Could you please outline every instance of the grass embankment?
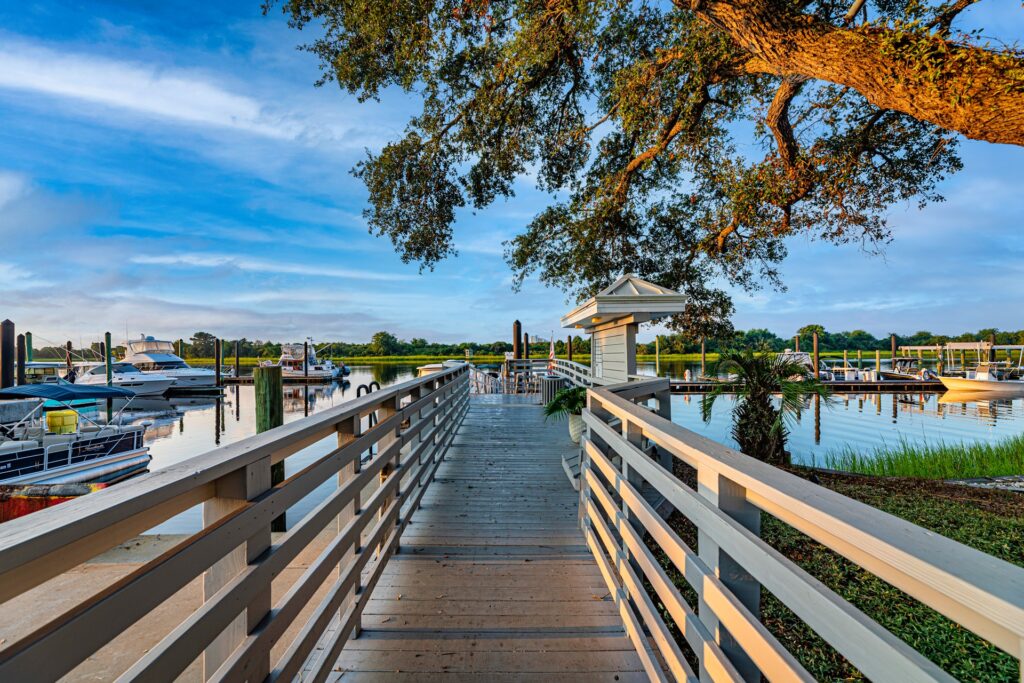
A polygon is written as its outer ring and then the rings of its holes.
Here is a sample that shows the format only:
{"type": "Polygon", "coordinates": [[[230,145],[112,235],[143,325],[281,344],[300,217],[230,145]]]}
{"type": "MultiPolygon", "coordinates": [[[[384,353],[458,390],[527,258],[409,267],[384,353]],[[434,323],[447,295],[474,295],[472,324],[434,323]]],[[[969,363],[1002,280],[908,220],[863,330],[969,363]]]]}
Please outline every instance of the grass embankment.
{"type": "Polygon", "coordinates": [[[825,456],[824,466],[830,469],[886,477],[905,477],[925,479],[964,479],[986,477],[1024,475],[1024,435],[1017,435],[994,443],[959,443],[915,444],[902,440],[896,447],[879,447],[865,455],[849,447],[840,451],[830,452],[825,456]]]}
{"type": "MultiPolygon", "coordinates": [[[[958,679],[980,681],[1017,681],[1020,675],[1017,660],[957,624],[766,513],[762,523],[762,538],[825,585],[958,679]]],[[[818,480],[823,486],[1006,561],[1024,567],[1024,496],[1011,492],[981,489],[913,479],[887,479],[817,472],[818,480]]],[[[765,625],[817,680],[864,680],[864,676],[766,590],[762,590],[762,618],[765,625]]],[[[696,528],[678,513],[669,522],[684,541],[696,548],[696,528]]],[[[665,557],[661,560],[694,608],[696,597],[665,557]]],[[[675,474],[694,484],[692,470],[682,465],[675,474]]],[[[809,470],[795,470],[796,476],[811,477],[809,470]]]]}

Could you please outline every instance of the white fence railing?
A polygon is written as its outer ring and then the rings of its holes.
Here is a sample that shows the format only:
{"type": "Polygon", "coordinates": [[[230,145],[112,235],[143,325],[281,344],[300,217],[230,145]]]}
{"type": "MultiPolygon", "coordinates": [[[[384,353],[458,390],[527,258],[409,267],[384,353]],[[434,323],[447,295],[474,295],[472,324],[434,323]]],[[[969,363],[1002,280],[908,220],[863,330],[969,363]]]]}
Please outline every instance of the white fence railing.
{"type": "Polygon", "coordinates": [[[965,546],[706,439],[669,421],[668,380],[657,379],[589,390],[580,491],[580,516],[588,543],[617,602],[626,628],[652,680],[760,681],[762,675],[773,681],[814,680],[760,621],[760,594],[765,588],[872,681],[953,681],[951,676],[760,539],[761,513],[770,514],[1016,657],[1024,657],[1024,569],[965,546]],[[698,548],[691,548],[672,530],[650,501],[667,502],[698,529],[698,548]],[[644,539],[648,533],[654,548],[664,553],[698,596],[697,606],[687,603],[644,539]],[[673,475],[671,467],[674,458],[697,470],[696,491],[673,475]],[[673,638],[656,602],[661,603],[686,639],[682,647],[673,638]],[[682,651],[687,646],[700,665],[694,672],[682,651]],[[657,414],[644,404],[654,400],[657,414]]]}
{"type": "Polygon", "coordinates": [[[201,656],[205,678],[230,681],[292,680],[303,669],[311,680],[322,681],[331,673],[342,647],[358,625],[370,595],[450,443],[469,403],[469,371],[465,365],[384,389],[323,412],[91,495],[0,525],[0,602],[5,602],[193,506],[202,504],[204,529],[94,595],[72,602],[66,611],[0,649],[0,681],[46,681],[59,679],[201,575],[203,579],[203,603],[122,674],[121,680],[171,681],[201,656]],[[271,521],[336,475],[339,486],[285,533],[271,541],[271,521]],[[313,462],[272,487],[271,466],[316,443],[323,450],[313,462]],[[297,580],[272,603],[272,582],[301,552],[311,547],[317,553],[297,580]],[[272,647],[287,636],[291,638],[278,658],[271,660],[272,647]],[[325,545],[311,546],[324,529],[333,531],[325,545]]]}

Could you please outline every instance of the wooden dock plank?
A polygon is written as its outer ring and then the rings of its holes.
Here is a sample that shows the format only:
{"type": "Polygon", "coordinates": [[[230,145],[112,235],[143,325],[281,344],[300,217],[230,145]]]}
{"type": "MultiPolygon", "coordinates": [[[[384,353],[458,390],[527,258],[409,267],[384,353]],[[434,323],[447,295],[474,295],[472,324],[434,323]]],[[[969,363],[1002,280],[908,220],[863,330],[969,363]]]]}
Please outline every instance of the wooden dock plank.
{"type": "Polygon", "coordinates": [[[403,537],[401,552],[390,560],[364,611],[362,635],[347,644],[332,674],[344,681],[410,680],[482,681],[527,680],[647,680],[577,523],[578,495],[566,481],[560,459],[573,448],[563,424],[545,422],[538,404],[516,397],[475,396],[459,433],[403,537]]]}

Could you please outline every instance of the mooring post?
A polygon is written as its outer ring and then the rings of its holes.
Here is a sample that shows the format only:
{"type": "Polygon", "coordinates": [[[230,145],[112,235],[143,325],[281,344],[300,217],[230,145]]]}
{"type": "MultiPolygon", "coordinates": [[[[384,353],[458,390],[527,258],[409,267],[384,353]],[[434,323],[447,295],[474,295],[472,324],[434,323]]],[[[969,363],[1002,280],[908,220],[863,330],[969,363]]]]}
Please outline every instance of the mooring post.
{"type": "Polygon", "coordinates": [[[522,358],[522,330],[520,321],[515,320],[513,324],[513,359],[518,360],[522,358]]]}
{"type": "Polygon", "coordinates": [[[25,336],[18,334],[16,341],[16,353],[17,357],[16,361],[17,365],[16,372],[17,384],[20,386],[26,384],[26,341],[25,336]]]}
{"type": "MultiPolygon", "coordinates": [[[[881,365],[881,351],[878,349],[876,349],[875,356],[876,369],[876,373],[880,373],[881,365]]],[[[878,375],[875,380],[880,380],[882,376],[878,375]]]]}
{"type": "Polygon", "coordinates": [[[567,353],[567,357],[568,361],[572,362],[573,360],[572,335],[568,335],[566,345],[567,353]]]}
{"type": "Polygon", "coordinates": [[[179,338],[177,345],[177,355],[182,358],[185,358],[184,347],[184,343],[183,339],[179,338]]]}
{"type": "Polygon", "coordinates": [[[996,351],[994,347],[996,342],[996,337],[995,333],[990,333],[989,338],[990,347],[989,352],[989,362],[995,362],[996,358],[996,351]]]}
{"type": "Polygon", "coordinates": [[[215,375],[215,383],[217,387],[223,386],[222,385],[221,357],[222,357],[221,339],[219,337],[214,340],[214,353],[215,375]]]}
{"type": "Polygon", "coordinates": [[[107,387],[112,386],[112,364],[111,333],[107,331],[104,336],[104,350],[103,354],[105,366],[106,380],[107,387]]]}
{"type": "Polygon", "coordinates": [[[33,353],[33,347],[32,332],[25,332],[26,348],[26,358],[27,362],[33,362],[34,358],[33,353]]]}
{"type": "Polygon", "coordinates": [[[66,357],[65,359],[67,372],[70,374],[73,370],[72,347],[72,342],[67,340],[65,347],[66,357]]]}
{"type": "Polygon", "coordinates": [[[6,388],[14,385],[15,377],[15,325],[11,320],[7,319],[0,323],[0,388],[6,388]]]}
{"type": "Polygon", "coordinates": [[[848,368],[849,367],[849,363],[848,350],[844,349],[843,352],[843,360],[844,368],[848,368]]]}
{"type": "Polygon", "coordinates": [[[234,344],[234,375],[236,379],[240,377],[240,343],[237,339],[234,344]]]}
{"type": "Polygon", "coordinates": [[[812,336],[813,364],[814,378],[817,379],[820,377],[819,352],[819,337],[817,331],[813,331],[812,336]]]}
{"type": "MultiPolygon", "coordinates": [[[[890,355],[891,361],[895,359],[897,354],[897,350],[896,335],[891,333],[890,338],[890,355]]],[[[894,363],[892,367],[895,367],[894,363]]]]}
{"type": "Polygon", "coordinates": [[[800,344],[799,335],[795,335],[794,338],[794,351],[799,353],[800,349],[800,344]]]}
{"type": "Polygon", "coordinates": [[[530,339],[529,334],[524,332],[523,335],[523,348],[524,354],[523,358],[529,361],[530,357],[530,339]]]}
{"type": "Polygon", "coordinates": [[[701,340],[701,376],[702,378],[706,376],[706,372],[705,368],[706,364],[706,353],[705,340],[703,337],[701,340]]]}
{"type": "Polygon", "coordinates": [[[309,373],[309,345],[308,341],[304,341],[303,362],[304,378],[308,381],[309,373]]]}
{"type": "Polygon", "coordinates": [[[858,371],[862,366],[863,353],[861,349],[857,349],[857,353],[858,371]]]}
{"type": "MultiPolygon", "coordinates": [[[[283,405],[283,383],[282,366],[258,366],[253,369],[253,377],[255,401],[256,428],[258,434],[282,425],[284,412],[283,405]]],[[[271,487],[285,480],[284,461],[271,465],[271,487]]],[[[272,525],[272,531],[285,531],[285,515],[283,512],[279,517],[274,519],[272,525]]]]}
{"type": "Polygon", "coordinates": [[[656,376],[660,376],[660,350],[659,335],[655,335],[655,340],[656,372],[656,376]]]}

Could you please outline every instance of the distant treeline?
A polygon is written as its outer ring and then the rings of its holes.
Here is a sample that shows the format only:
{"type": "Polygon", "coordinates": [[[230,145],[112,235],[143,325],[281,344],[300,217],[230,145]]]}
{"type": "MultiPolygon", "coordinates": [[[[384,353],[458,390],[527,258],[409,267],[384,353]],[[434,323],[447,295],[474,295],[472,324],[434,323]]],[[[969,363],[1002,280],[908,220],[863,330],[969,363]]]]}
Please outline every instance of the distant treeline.
{"type": "MultiPolygon", "coordinates": [[[[754,329],[736,332],[732,338],[724,340],[706,340],[707,352],[716,352],[729,347],[755,348],[766,347],[776,351],[794,347],[795,338],[799,337],[799,349],[809,351],[812,347],[813,333],[817,330],[819,338],[819,349],[825,351],[860,350],[865,351],[890,350],[890,336],[876,337],[863,330],[830,332],[820,325],[808,325],[799,329],[792,337],[781,337],[766,329],[754,329]]],[[[1024,330],[1012,331],[999,331],[993,327],[973,332],[967,332],[957,335],[944,335],[922,330],[911,335],[896,334],[897,346],[924,345],[938,345],[953,341],[988,341],[993,333],[997,344],[1024,344],[1024,330]]],[[[660,353],[680,354],[700,352],[700,342],[676,334],[659,336],[660,353]]],[[[638,344],[638,354],[654,354],[655,343],[638,344]]]]}
{"type": "MultiPolygon", "coordinates": [[[[510,341],[445,343],[429,342],[421,337],[403,341],[390,332],[382,331],[374,334],[369,343],[327,342],[315,344],[321,356],[346,357],[429,356],[464,357],[468,348],[474,355],[500,355],[513,349],[510,341]]],[[[829,332],[818,324],[801,327],[793,337],[781,337],[766,329],[738,330],[730,340],[706,340],[706,351],[713,353],[729,347],[769,348],[778,351],[794,347],[794,336],[800,336],[800,349],[811,350],[813,331],[819,333],[819,348],[824,351],[890,349],[889,335],[878,338],[863,330],[829,332]]],[[[1024,344],[1024,331],[1001,331],[993,328],[955,335],[942,335],[923,330],[911,335],[896,335],[898,345],[934,345],[954,341],[987,341],[994,333],[997,344],[1024,344]]],[[[183,341],[182,357],[210,359],[214,356],[215,335],[200,331],[183,341]]],[[[240,356],[247,358],[277,358],[281,352],[281,343],[242,338],[238,340],[240,356]]],[[[700,342],[677,334],[659,335],[660,353],[665,354],[700,353],[700,342]]],[[[43,347],[35,350],[34,357],[40,359],[64,359],[64,347],[43,347]]],[[[590,339],[576,335],[572,341],[573,354],[586,355],[590,354],[590,339]]],[[[90,348],[73,350],[76,358],[100,359],[100,344],[94,342],[90,348]]],[[[548,340],[530,344],[530,357],[546,357],[549,349],[548,340]]],[[[655,354],[655,342],[637,344],[638,354],[655,354]]],[[[224,357],[229,358],[234,355],[235,339],[224,339],[224,357]]],[[[566,337],[555,340],[555,351],[558,356],[566,356],[566,337]]],[[[122,357],[124,346],[114,346],[114,357],[122,357]]]]}

